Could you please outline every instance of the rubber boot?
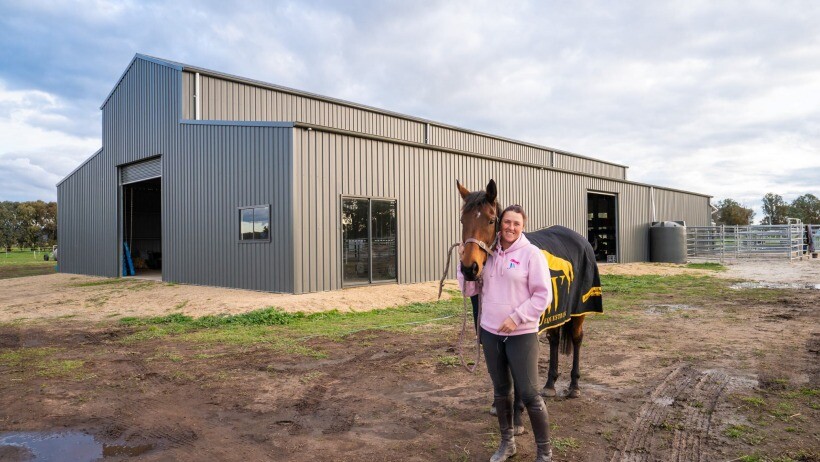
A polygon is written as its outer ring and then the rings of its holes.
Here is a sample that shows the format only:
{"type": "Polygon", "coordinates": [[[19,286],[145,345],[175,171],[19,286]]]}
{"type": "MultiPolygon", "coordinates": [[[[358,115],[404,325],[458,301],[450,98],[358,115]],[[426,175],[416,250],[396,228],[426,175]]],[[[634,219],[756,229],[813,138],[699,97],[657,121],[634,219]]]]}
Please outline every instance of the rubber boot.
{"type": "Polygon", "coordinates": [[[546,406],[541,396],[537,396],[528,403],[527,408],[533,430],[533,434],[537,448],[536,462],[552,462],[552,455],[551,446],[549,440],[549,431],[548,414],[546,406]]]}
{"type": "Polygon", "coordinates": [[[516,400],[514,403],[514,416],[513,420],[514,426],[514,435],[518,436],[522,435],[526,433],[526,429],[522,421],[522,417],[525,407],[522,401],[516,400]]]}
{"type": "Polygon", "coordinates": [[[517,453],[517,449],[514,437],[513,414],[513,399],[511,395],[506,397],[500,397],[495,399],[495,404],[501,437],[500,445],[489,461],[491,462],[503,462],[517,453]]]}

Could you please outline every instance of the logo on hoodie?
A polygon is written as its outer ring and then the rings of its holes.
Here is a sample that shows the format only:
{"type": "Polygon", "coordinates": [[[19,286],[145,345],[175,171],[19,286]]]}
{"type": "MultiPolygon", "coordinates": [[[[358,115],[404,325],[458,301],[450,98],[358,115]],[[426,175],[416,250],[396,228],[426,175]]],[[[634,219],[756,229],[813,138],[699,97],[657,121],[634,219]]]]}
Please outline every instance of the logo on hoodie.
{"type": "Polygon", "coordinates": [[[515,269],[519,264],[520,266],[520,262],[514,259],[510,259],[510,263],[508,269],[515,269]]]}

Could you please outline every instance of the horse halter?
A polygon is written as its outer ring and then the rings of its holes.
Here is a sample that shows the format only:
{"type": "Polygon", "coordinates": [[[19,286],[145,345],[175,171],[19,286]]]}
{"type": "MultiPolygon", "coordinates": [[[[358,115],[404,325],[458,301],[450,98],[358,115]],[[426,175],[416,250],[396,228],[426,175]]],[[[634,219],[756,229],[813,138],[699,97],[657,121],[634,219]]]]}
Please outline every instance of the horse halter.
{"type": "Polygon", "coordinates": [[[497,244],[498,240],[498,233],[500,229],[500,212],[500,208],[496,202],[496,214],[494,230],[494,238],[492,242],[489,246],[483,241],[473,238],[469,238],[465,240],[460,244],[459,249],[459,255],[463,255],[464,250],[464,246],[469,243],[473,243],[483,250],[489,255],[492,255],[492,248],[497,244]]]}
{"type": "Polygon", "coordinates": [[[492,255],[492,248],[496,245],[498,238],[496,233],[496,236],[492,243],[489,246],[484,242],[480,240],[472,238],[469,238],[462,242],[459,248],[459,254],[462,255],[464,251],[464,246],[469,243],[474,243],[480,248],[485,251],[488,255],[492,255]]]}

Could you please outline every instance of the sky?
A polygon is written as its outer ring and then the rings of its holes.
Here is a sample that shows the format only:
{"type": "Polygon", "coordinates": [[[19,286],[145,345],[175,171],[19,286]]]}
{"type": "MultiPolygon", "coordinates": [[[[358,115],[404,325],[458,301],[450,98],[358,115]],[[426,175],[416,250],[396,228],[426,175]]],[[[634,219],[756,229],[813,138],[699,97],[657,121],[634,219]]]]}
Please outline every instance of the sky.
{"type": "Polygon", "coordinates": [[[136,52],[342,99],[627,165],[629,180],[712,195],[713,203],[729,197],[756,211],[755,221],[762,219],[761,198],[771,191],[790,201],[806,192],[820,197],[820,4],[816,1],[530,1],[242,1],[35,1],[0,0],[0,200],[56,200],[56,184],[101,146],[101,112],[99,108],[136,52]]]}

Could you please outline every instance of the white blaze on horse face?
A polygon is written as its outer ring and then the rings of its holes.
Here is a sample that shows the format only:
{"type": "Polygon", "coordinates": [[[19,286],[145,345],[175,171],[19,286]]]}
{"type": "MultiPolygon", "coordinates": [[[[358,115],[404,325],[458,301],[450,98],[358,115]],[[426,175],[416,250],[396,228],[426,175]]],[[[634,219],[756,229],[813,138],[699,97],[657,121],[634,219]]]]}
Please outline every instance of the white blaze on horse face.
{"type": "Polygon", "coordinates": [[[481,211],[478,211],[476,214],[476,219],[478,219],[481,215],[481,211]]]}

